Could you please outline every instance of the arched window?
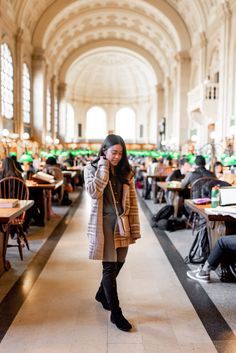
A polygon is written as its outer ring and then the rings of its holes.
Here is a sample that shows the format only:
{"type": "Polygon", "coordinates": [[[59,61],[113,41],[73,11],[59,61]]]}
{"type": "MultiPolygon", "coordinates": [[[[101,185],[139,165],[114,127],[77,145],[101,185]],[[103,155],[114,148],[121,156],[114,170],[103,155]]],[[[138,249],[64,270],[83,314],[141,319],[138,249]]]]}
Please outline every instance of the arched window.
{"type": "Polygon", "coordinates": [[[75,126],[74,118],[75,114],[74,113],[74,109],[72,105],[68,103],[67,105],[66,116],[66,133],[65,138],[66,142],[70,142],[73,141],[75,133],[74,132],[75,128],[74,124],[75,126]]]}
{"type": "Polygon", "coordinates": [[[22,107],[23,115],[23,122],[27,124],[31,123],[30,122],[30,76],[28,67],[24,62],[23,66],[22,83],[23,92],[22,97],[23,109],[22,107]]]}
{"type": "Polygon", "coordinates": [[[128,140],[135,139],[135,113],[133,109],[126,107],[125,108],[121,108],[116,114],[116,134],[120,135],[123,138],[128,140]]]}
{"type": "Polygon", "coordinates": [[[86,120],[86,138],[89,139],[103,139],[105,135],[106,136],[107,132],[106,115],[106,114],[105,110],[100,107],[98,107],[94,106],[87,111],[86,120]]]}
{"type": "Polygon", "coordinates": [[[12,119],[13,117],[13,62],[11,53],[9,47],[9,46],[5,43],[1,45],[0,59],[1,75],[1,112],[2,116],[8,119],[12,119]]]}
{"type": "Polygon", "coordinates": [[[46,117],[46,123],[47,133],[50,133],[51,131],[51,94],[49,89],[47,89],[47,108],[46,112],[47,110],[46,117]]]}

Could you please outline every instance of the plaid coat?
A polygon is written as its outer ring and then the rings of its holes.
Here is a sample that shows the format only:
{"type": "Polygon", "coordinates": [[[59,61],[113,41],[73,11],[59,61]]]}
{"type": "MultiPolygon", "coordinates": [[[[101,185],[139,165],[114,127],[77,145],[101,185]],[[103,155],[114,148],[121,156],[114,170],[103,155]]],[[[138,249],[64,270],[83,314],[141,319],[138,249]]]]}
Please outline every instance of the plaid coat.
{"type": "MultiPolygon", "coordinates": [[[[109,180],[109,161],[105,160],[99,160],[96,168],[90,164],[87,165],[84,170],[85,187],[92,199],[92,203],[91,212],[88,225],[89,251],[89,259],[102,260],[103,258],[104,241],[103,224],[103,192],[109,180]]],[[[130,181],[129,185],[123,183],[123,189],[122,204],[124,212],[123,214],[128,215],[131,230],[130,237],[126,238],[120,236],[116,226],[114,235],[115,245],[116,248],[121,247],[126,247],[130,244],[135,243],[136,239],[140,238],[140,227],[138,211],[137,197],[134,185],[134,180],[132,175],[130,175],[130,181]]]]}

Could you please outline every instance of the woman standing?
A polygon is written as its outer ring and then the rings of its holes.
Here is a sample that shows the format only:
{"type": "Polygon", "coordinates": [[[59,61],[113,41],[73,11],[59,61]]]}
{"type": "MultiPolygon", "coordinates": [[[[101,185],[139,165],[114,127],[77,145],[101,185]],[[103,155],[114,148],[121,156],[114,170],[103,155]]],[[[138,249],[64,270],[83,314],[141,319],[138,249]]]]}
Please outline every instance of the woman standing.
{"type": "Polygon", "coordinates": [[[126,331],[131,330],[132,326],[125,318],[119,305],[116,278],[125,261],[129,245],[136,242],[134,241],[140,237],[140,228],[136,192],[134,186],[134,175],[128,162],[125,143],[121,137],[117,135],[111,134],[106,137],[101,147],[97,158],[85,167],[84,176],[86,189],[92,199],[92,207],[88,226],[89,248],[89,259],[102,260],[103,270],[102,280],[99,288],[96,294],[96,300],[102,303],[104,309],[111,311],[111,322],[115,324],[119,329],[126,331]],[[125,235],[121,235],[117,223],[117,214],[124,215],[129,222],[130,231],[125,235]]]}

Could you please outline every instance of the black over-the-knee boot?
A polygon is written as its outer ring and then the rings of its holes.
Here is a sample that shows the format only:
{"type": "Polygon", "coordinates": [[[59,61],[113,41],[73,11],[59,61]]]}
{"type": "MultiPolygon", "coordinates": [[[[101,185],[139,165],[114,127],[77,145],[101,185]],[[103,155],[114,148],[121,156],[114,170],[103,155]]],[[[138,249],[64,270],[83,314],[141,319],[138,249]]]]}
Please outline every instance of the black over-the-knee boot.
{"type": "MultiPolygon", "coordinates": [[[[95,299],[102,304],[103,308],[106,310],[110,310],[109,304],[108,304],[103,287],[102,282],[101,282],[100,286],[96,294],[95,299]]],[[[124,264],[124,262],[117,262],[116,274],[116,278],[117,277],[121,269],[124,264]]]]}
{"type": "Polygon", "coordinates": [[[129,331],[132,327],[132,326],[125,318],[122,313],[122,311],[119,305],[119,301],[118,297],[116,281],[117,266],[117,262],[103,262],[103,274],[102,283],[107,301],[109,305],[111,311],[111,315],[110,319],[112,323],[113,323],[121,330],[125,331],[129,331]]]}

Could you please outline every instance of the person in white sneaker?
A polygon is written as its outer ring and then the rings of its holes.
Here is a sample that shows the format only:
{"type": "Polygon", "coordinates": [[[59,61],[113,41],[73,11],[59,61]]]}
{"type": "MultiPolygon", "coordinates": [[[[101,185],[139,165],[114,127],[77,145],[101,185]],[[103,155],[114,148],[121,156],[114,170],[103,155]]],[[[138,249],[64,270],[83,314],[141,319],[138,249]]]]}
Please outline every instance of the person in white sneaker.
{"type": "Polygon", "coordinates": [[[199,267],[198,269],[194,270],[187,271],[187,276],[192,279],[197,281],[206,282],[210,282],[210,271],[216,269],[222,260],[227,259],[231,259],[235,261],[236,257],[236,235],[229,235],[227,236],[223,236],[217,240],[217,241],[212,251],[204,264],[199,267]]]}

